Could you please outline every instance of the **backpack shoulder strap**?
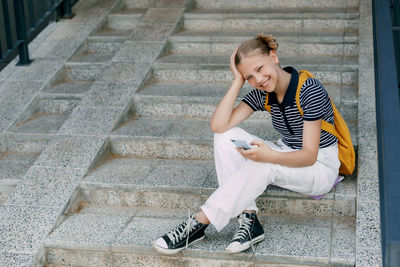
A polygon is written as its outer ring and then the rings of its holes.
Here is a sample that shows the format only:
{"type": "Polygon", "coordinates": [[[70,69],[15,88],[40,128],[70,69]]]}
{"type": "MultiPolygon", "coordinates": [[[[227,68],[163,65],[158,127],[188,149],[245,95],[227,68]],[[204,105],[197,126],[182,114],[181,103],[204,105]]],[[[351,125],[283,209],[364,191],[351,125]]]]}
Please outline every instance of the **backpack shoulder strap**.
{"type": "Polygon", "coordinates": [[[269,94],[267,92],[266,94],[266,98],[265,102],[264,107],[270,114],[271,112],[271,105],[268,105],[269,94]]]}
{"type": "MultiPolygon", "coordinates": [[[[296,105],[302,117],[303,115],[303,111],[300,104],[300,92],[303,85],[305,81],[309,78],[314,78],[314,77],[309,71],[305,70],[300,70],[299,73],[299,80],[296,93],[296,105]]],[[[332,134],[333,135],[337,137],[337,133],[334,125],[322,120],[321,125],[321,129],[332,134]]],[[[334,113],[338,112],[331,99],[330,98],[331,103],[334,113]]]]}
{"type": "Polygon", "coordinates": [[[299,79],[297,88],[296,93],[296,104],[299,111],[302,117],[303,115],[303,111],[300,105],[300,95],[301,89],[304,83],[309,77],[314,78],[314,77],[309,71],[305,70],[300,70],[299,73],[299,79]]]}

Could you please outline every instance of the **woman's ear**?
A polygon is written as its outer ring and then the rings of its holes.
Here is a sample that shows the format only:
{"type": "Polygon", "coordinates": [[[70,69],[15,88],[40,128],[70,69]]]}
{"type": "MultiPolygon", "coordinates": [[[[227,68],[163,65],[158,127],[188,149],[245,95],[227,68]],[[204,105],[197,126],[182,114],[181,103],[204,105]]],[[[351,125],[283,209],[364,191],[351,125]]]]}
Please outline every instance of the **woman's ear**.
{"type": "Polygon", "coordinates": [[[271,50],[269,55],[271,58],[274,64],[279,64],[279,60],[278,56],[277,56],[275,51],[271,50]]]}

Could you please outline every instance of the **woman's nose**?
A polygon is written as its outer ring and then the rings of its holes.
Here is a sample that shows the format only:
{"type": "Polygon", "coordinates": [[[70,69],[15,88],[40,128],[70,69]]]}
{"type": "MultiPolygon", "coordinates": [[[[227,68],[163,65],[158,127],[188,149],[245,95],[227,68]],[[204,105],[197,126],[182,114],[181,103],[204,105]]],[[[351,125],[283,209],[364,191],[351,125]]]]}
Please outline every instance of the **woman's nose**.
{"type": "Polygon", "coordinates": [[[256,75],[255,77],[257,84],[260,84],[263,80],[263,79],[262,75],[256,75]]]}

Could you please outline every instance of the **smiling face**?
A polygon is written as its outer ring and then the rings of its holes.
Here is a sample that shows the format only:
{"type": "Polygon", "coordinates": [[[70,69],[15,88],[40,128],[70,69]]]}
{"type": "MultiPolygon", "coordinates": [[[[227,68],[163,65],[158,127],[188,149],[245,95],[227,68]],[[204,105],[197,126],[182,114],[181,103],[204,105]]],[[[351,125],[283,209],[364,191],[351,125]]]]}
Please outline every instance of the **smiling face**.
{"type": "Polygon", "coordinates": [[[265,91],[269,93],[275,91],[278,82],[279,68],[279,61],[274,51],[271,51],[269,55],[260,53],[259,51],[254,51],[254,52],[242,58],[240,62],[237,66],[237,68],[242,75],[248,82],[251,86],[257,89],[265,91]]]}

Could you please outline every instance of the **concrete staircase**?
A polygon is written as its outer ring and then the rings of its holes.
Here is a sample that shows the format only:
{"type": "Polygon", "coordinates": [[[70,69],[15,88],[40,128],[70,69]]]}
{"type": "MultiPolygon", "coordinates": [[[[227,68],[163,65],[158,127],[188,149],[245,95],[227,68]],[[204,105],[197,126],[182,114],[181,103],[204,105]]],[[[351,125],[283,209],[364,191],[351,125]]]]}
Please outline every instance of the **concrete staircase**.
{"type": "MultiPolygon", "coordinates": [[[[381,266],[376,151],[373,68],[371,9],[368,0],[311,1],[307,0],[251,0],[80,0],[74,7],[75,18],[51,24],[30,46],[34,62],[28,67],[9,66],[0,73],[0,250],[0,266],[281,266],[381,266]],[[278,54],[281,65],[310,70],[322,82],[347,122],[358,153],[357,170],[319,201],[271,185],[257,200],[260,218],[267,237],[252,250],[229,256],[224,251],[237,226],[235,219],[219,234],[212,226],[207,229],[205,240],[173,256],[160,255],[152,249],[151,242],[187,217],[188,210],[195,212],[218,186],[213,159],[213,134],[208,127],[211,114],[231,83],[232,75],[229,69],[229,55],[242,42],[262,32],[275,35],[279,44],[278,54]]],[[[255,113],[239,126],[254,134],[275,141],[279,136],[273,129],[268,113],[255,113]]],[[[246,83],[237,101],[251,89],[246,83]]]]}
{"type": "MultiPolygon", "coordinates": [[[[219,234],[210,226],[205,240],[174,256],[159,255],[151,247],[151,241],[187,217],[187,210],[195,211],[218,186],[213,161],[212,133],[209,129],[209,119],[216,105],[230,85],[229,54],[243,41],[261,32],[274,34],[280,44],[279,52],[282,66],[290,64],[299,69],[308,69],[322,81],[349,124],[354,142],[357,146],[358,34],[358,1],[214,1],[198,0],[192,5],[188,5],[181,21],[153,64],[150,74],[134,95],[130,110],[122,123],[111,132],[106,148],[80,183],[62,221],[44,241],[46,252],[46,266],[289,266],[355,266],[356,250],[355,220],[356,216],[356,188],[357,176],[348,177],[320,201],[272,186],[257,200],[267,237],[256,248],[236,255],[226,255],[224,250],[237,226],[234,220],[219,234]]],[[[136,1],[123,1],[108,16],[103,25],[89,37],[87,41],[66,64],[64,81],[49,88],[49,92],[70,91],[85,87],[88,80],[100,80],[102,75],[96,76],[94,71],[82,71],[91,68],[99,68],[114,58],[131,58],[136,56],[121,53],[121,46],[138,37],[130,33],[147,9],[146,4],[136,1]]],[[[255,114],[242,127],[259,136],[274,140],[278,137],[266,114],[255,114]]],[[[250,89],[247,85],[241,96],[250,89]]]]}

